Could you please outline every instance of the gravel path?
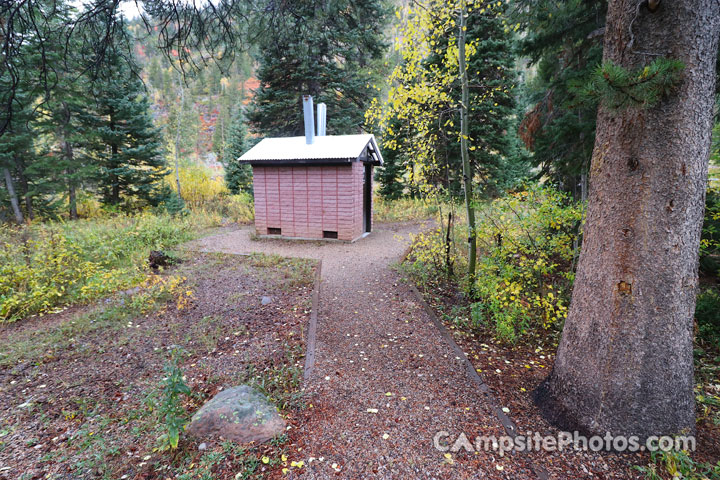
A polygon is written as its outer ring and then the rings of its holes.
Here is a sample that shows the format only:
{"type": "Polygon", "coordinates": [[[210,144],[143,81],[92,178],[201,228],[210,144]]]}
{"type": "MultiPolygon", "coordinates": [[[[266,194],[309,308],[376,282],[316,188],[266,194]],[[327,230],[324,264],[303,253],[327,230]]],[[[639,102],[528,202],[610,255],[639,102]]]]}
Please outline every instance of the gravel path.
{"type": "Polygon", "coordinates": [[[524,455],[500,457],[496,452],[456,452],[448,456],[433,447],[433,438],[438,431],[448,431],[453,441],[463,431],[471,441],[478,435],[503,435],[504,431],[480,392],[465,371],[462,361],[441,337],[430,319],[392,268],[409,244],[409,234],[422,230],[423,224],[380,224],[371,235],[352,244],[271,240],[253,241],[249,227],[204,238],[193,243],[190,248],[231,253],[261,252],[322,260],[322,279],[318,317],[315,370],[306,387],[310,407],[305,423],[291,437],[294,441],[289,461],[304,462],[302,468],[290,467],[289,478],[417,479],[432,478],[535,479],[524,455]]]}

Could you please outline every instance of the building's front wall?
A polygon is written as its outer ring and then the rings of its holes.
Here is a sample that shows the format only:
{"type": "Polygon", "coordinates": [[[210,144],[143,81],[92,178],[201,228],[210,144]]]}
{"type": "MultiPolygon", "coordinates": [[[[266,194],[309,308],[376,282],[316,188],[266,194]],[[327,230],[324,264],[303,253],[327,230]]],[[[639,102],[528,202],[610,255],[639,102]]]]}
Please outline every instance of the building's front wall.
{"type": "Polygon", "coordinates": [[[362,162],[354,162],[348,165],[336,166],[253,166],[253,175],[255,206],[255,222],[256,230],[259,235],[274,234],[279,228],[282,236],[313,239],[328,238],[323,232],[337,232],[337,239],[351,241],[363,235],[363,178],[364,168],[362,162]]]}

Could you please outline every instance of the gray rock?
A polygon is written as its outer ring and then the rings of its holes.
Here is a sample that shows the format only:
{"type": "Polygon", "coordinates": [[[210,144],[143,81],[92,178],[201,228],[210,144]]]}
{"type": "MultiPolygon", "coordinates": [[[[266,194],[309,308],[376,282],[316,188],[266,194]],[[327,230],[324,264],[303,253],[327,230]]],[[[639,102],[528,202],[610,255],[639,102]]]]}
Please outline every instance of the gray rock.
{"type": "Polygon", "coordinates": [[[188,433],[200,439],[207,439],[220,438],[241,443],[254,442],[260,444],[285,431],[285,421],[280,417],[276,408],[261,394],[247,385],[243,385],[224,390],[217,394],[194,414],[187,428],[188,433]]]}
{"type": "Polygon", "coordinates": [[[135,295],[140,291],[140,287],[136,287],[138,286],[119,292],[120,295],[131,296],[135,295]]]}
{"type": "Polygon", "coordinates": [[[198,446],[198,450],[200,450],[202,451],[207,449],[207,444],[204,442],[198,446]]]}
{"type": "Polygon", "coordinates": [[[25,362],[17,365],[10,371],[10,375],[15,376],[19,376],[27,369],[31,366],[30,362],[25,362]]]}
{"type": "Polygon", "coordinates": [[[272,298],[268,296],[263,296],[261,300],[261,304],[264,305],[270,304],[272,302],[272,298]]]}

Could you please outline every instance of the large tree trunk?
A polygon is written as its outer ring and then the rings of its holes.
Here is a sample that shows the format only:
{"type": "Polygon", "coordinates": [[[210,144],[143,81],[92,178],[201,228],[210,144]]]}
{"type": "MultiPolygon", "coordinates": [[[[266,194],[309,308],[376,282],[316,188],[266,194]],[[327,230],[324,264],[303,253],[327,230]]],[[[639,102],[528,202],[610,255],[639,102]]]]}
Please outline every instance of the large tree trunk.
{"type": "Polygon", "coordinates": [[[693,364],[693,323],[697,278],[698,252],[703,215],[714,102],[715,66],[720,28],[720,3],[716,0],[682,0],[662,2],[653,14],[645,1],[620,0],[610,2],[604,44],[604,58],[630,70],[645,66],[657,57],[677,58],[686,64],[678,90],[650,109],[627,109],[616,113],[600,108],[590,175],[590,191],[586,227],[570,309],[552,373],[536,393],[536,399],[547,416],[562,428],[588,432],[648,436],[694,431],[693,364]]]}
{"type": "Polygon", "coordinates": [[[12,177],[10,171],[7,167],[3,168],[4,177],[14,215],[15,215],[15,219],[18,224],[22,224],[24,221],[23,215],[19,205],[18,198],[14,188],[13,183],[12,177]]]}

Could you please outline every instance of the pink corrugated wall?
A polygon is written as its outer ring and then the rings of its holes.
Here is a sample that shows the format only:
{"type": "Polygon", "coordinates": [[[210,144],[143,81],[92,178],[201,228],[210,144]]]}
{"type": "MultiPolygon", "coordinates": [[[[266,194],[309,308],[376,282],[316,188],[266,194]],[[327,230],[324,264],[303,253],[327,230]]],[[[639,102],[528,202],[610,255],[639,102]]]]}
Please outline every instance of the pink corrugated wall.
{"type": "Polygon", "coordinates": [[[340,240],[354,240],[363,234],[363,164],[359,161],[346,166],[299,166],[287,167],[253,166],[255,209],[255,223],[257,234],[262,235],[268,234],[268,228],[281,228],[282,236],[321,239],[324,231],[336,231],[340,240]]]}

